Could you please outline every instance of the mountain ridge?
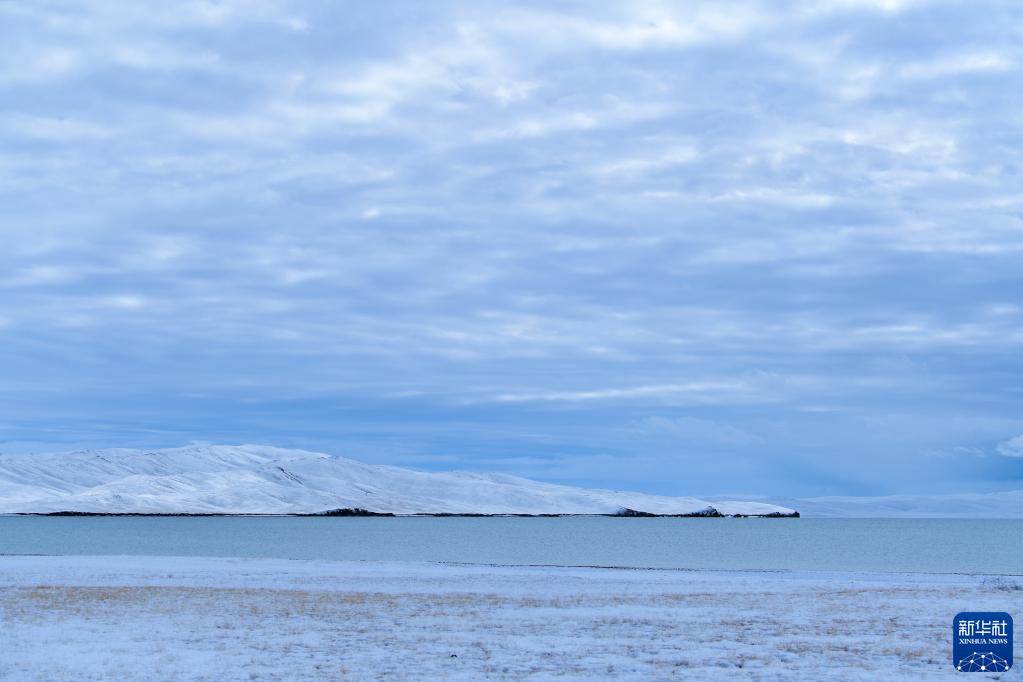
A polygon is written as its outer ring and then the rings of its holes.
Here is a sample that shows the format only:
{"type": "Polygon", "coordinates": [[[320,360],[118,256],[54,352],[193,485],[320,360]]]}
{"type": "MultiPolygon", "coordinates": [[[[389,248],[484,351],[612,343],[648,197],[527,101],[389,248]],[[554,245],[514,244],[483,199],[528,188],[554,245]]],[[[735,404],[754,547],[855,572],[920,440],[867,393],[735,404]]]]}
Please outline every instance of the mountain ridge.
{"type": "Polygon", "coordinates": [[[696,498],[658,496],[632,492],[581,488],[541,482],[506,474],[487,474],[461,471],[427,472],[385,465],[367,464],[353,459],[322,453],[260,445],[193,445],[185,447],[143,450],[116,448],[57,453],[0,455],[0,514],[246,514],[355,515],[370,514],[419,515],[592,515],[661,516],[794,516],[797,512],[786,507],[752,501],[708,501],[696,498]]]}

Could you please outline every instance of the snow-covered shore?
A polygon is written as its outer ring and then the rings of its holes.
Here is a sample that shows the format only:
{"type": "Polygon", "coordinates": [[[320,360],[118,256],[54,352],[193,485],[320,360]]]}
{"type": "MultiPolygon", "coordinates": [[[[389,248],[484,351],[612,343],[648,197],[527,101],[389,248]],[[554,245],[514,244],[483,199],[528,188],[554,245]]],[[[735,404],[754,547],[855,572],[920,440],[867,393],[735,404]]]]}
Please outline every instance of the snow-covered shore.
{"type": "MultiPolygon", "coordinates": [[[[950,676],[949,633],[951,618],[963,609],[1023,612],[1023,577],[906,574],[632,570],[399,563],[145,557],[44,557],[0,556],[0,618],[3,622],[0,679],[25,680],[173,679],[186,680],[423,679],[616,678],[639,679],[911,679],[950,676]]],[[[1004,679],[1020,677],[1014,669],[1004,679]]]]}

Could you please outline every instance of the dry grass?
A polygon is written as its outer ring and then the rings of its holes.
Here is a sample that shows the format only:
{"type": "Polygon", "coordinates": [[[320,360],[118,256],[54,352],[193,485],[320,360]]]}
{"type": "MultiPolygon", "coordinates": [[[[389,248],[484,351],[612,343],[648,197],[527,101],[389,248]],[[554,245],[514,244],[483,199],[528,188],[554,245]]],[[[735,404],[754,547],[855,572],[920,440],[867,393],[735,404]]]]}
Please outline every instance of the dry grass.
{"type": "MultiPolygon", "coordinates": [[[[508,678],[567,676],[583,679],[603,676],[648,679],[682,676],[695,679],[817,679],[824,675],[813,661],[825,661],[844,678],[872,679],[871,666],[883,660],[886,673],[912,678],[927,670],[945,671],[948,621],[961,606],[993,604],[983,589],[934,586],[804,587],[770,583],[760,590],[638,590],[624,595],[612,589],[572,592],[571,583],[556,593],[542,590],[507,595],[486,591],[390,591],[193,587],[187,586],[102,587],[44,585],[0,589],[0,614],[8,639],[6,650],[36,652],[22,670],[16,656],[0,661],[0,679],[147,679],[137,666],[160,666],[164,679],[227,680],[237,679],[508,678]]],[[[995,591],[1004,610],[1023,605],[1018,591],[995,591]]]]}

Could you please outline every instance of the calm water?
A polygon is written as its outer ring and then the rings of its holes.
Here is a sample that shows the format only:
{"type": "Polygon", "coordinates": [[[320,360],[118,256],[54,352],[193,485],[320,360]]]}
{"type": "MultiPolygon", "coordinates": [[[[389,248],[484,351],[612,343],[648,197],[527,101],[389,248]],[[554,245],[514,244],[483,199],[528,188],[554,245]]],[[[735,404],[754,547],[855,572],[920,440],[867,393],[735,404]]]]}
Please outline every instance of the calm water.
{"type": "Polygon", "coordinates": [[[516,564],[579,565],[679,568],[712,568],[997,573],[1023,574],[1023,520],[865,519],[813,519],[529,518],[258,518],[229,517],[195,518],[165,517],[0,517],[0,554],[83,554],[224,556],[349,560],[402,560],[516,564]]]}

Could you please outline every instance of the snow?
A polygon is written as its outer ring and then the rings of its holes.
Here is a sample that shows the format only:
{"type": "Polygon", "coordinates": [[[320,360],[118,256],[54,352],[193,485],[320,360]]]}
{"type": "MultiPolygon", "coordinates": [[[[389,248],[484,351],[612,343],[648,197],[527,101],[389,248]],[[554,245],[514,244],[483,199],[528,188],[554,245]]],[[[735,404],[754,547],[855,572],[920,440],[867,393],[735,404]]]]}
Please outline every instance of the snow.
{"type": "MultiPolygon", "coordinates": [[[[1023,578],[1016,576],[736,571],[685,571],[495,566],[384,562],[344,562],[156,557],[58,557],[0,556],[0,679],[35,680],[175,679],[179,680],[404,679],[552,679],[663,679],[864,680],[951,677],[950,630],[953,615],[962,610],[1023,611],[1023,578]]],[[[984,679],[1019,679],[1018,670],[984,679]]]]}
{"type": "Polygon", "coordinates": [[[802,515],[810,517],[912,518],[1023,518],[1023,490],[1017,491],[924,496],[920,495],[898,495],[874,497],[836,496],[799,499],[790,503],[797,504],[802,515]]]}
{"type": "Polygon", "coordinates": [[[365,463],[326,454],[256,445],[230,446],[198,445],[158,450],[109,449],[47,454],[0,455],[0,513],[42,513],[60,511],[124,513],[240,513],[263,514],[315,513],[338,508],[359,508],[374,512],[402,514],[430,513],[527,514],[614,514],[625,508],[655,514],[691,514],[713,507],[725,515],[791,513],[789,508],[753,501],[724,501],[712,503],[691,497],[667,497],[616,491],[584,489],[539,482],[508,475],[461,472],[433,473],[365,463]]]}

